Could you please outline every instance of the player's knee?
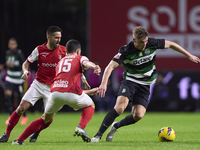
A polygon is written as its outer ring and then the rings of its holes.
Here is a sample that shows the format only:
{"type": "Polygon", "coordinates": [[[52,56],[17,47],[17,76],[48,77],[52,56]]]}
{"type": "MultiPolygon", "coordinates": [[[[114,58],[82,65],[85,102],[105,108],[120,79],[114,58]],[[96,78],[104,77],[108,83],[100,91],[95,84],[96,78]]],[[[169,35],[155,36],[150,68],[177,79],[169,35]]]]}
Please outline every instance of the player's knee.
{"type": "Polygon", "coordinates": [[[16,110],[16,113],[21,115],[25,112],[24,108],[20,105],[19,105],[16,110]]]}
{"type": "Polygon", "coordinates": [[[28,102],[22,101],[18,107],[17,106],[16,113],[21,115],[32,105],[28,102]]]}
{"type": "Polygon", "coordinates": [[[53,118],[54,114],[46,114],[44,113],[41,117],[44,121],[45,124],[49,123],[53,118]]]}
{"type": "Polygon", "coordinates": [[[93,101],[92,104],[90,106],[95,109],[95,105],[93,101]]]}
{"type": "Polygon", "coordinates": [[[124,107],[115,107],[116,112],[120,115],[124,112],[124,107]]]}
{"type": "Polygon", "coordinates": [[[144,114],[142,113],[135,113],[134,116],[133,116],[135,121],[138,121],[143,118],[144,114]]]}

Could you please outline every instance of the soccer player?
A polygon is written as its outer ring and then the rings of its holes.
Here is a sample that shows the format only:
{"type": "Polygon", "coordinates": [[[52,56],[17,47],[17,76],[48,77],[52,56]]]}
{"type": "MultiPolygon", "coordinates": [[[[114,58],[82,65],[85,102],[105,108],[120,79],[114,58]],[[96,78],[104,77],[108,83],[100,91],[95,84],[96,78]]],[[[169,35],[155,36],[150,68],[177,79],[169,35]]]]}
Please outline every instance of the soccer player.
{"type": "Polygon", "coordinates": [[[140,26],[133,29],[133,41],[126,45],[121,47],[118,52],[110,62],[106,68],[104,72],[101,84],[99,88],[99,95],[104,98],[107,87],[107,83],[112,71],[122,63],[123,63],[125,70],[123,74],[123,81],[122,81],[118,92],[118,96],[114,107],[105,117],[98,131],[95,136],[91,140],[91,142],[99,142],[102,136],[109,126],[111,125],[111,129],[109,131],[106,136],[106,141],[112,141],[114,135],[118,128],[136,123],[138,121],[143,118],[144,114],[146,113],[146,109],[148,105],[148,98],[150,91],[150,84],[155,83],[156,79],[156,70],[155,63],[156,53],[156,49],[165,49],[170,48],[187,56],[189,60],[196,63],[200,62],[199,58],[191,54],[179,45],[173,42],[162,39],[148,38],[149,32],[144,28],[140,26]],[[130,101],[132,104],[132,114],[128,115],[123,119],[117,122],[114,122],[115,118],[122,114],[130,101]]]}
{"type": "MultiPolygon", "coordinates": [[[[24,55],[20,49],[18,49],[18,43],[16,38],[10,38],[8,42],[8,48],[9,48],[6,52],[6,60],[7,74],[5,80],[5,89],[4,93],[5,97],[5,106],[6,106],[10,116],[13,113],[13,111],[14,111],[12,99],[13,97],[17,98],[17,100],[22,98],[22,97],[24,93],[23,86],[24,81],[25,80],[21,79],[22,73],[22,65],[25,60],[24,55]],[[14,96],[16,91],[18,97],[14,96]]],[[[23,116],[21,122],[22,125],[27,123],[28,118],[26,117],[26,113],[23,113],[23,116]]],[[[8,124],[8,122],[10,117],[5,122],[7,126],[8,124]]]]}
{"type": "MultiPolygon", "coordinates": [[[[41,98],[43,98],[44,107],[46,105],[48,98],[50,94],[50,85],[52,82],[55,76],[55,68],[57,64],[66,54],[66,50],[65,46],[63,46],[59,45],[59,44],[61,40],[61,34],[62,30],[59,27],[55,26],[51,26],[46,30],[47,41],[42,45],[37,46],[32,52],[31,54],[23,64],[22,66],[23,72],[22,79],[26,80],[30,74],[29,67],[29,65],[35,61],[37,61],[38,71],[37,69],[36,77],[28,90],[22,98],[21,102],[18,107],[12,114],[10,117],[5,134],[1,137],[0,138],[0,142],[7,142],[9,138],[10,134],[12,130],[18,122],[20,118],[20,117],[30,106],[34,106],[35,103],[41,98]]],[[[30,139],[30,143],[33,140],[34,143],[40,131],[48,126],[52,122],[50,122],[47,124],[37,132],[34,134],[32,139],[30,139]]]]}
{"type": "Polygon", "coordinates": [[[81,88],[80,81],[83,71],[87,69],[93,69],[95,74],[100,75],[101,70],[99,66],[88,60],[88,58],[80,55],[81,53],[81,47],[80,43],[76,40],[69,40],[66,44],[67,53],[69,54],[60,60],[56,68],[56,75],[51,86],[51,94],[48,102],[45,108],[45,112],[42,116],[31,123],[17,139],[12,142],[13,145],[24,145],[23,141],[30,135],[34,132],[40,129],[40,128],[49,124],[53,118],[53,117],[64,105],[68,105],[75,110],[83,109],[81,115],[81,119],[78,125],[75,130],[75,134],[82,137],[83,141],[90,142],[91,139],[88,137],[84,129],[89,121],[90,121],[93,115],[95,106],[93,100],[87,95],[92,95],[98,93],[98,88],[94,88],[94,89],[83,92],[81,88]]]}

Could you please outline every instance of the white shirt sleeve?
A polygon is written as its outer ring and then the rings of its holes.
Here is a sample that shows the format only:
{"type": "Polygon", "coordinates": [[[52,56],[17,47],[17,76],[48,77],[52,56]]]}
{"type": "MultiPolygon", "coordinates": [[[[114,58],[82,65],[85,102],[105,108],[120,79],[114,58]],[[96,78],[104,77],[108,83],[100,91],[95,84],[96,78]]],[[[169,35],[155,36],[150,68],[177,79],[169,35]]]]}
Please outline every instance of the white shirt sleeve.
{"type": "Polygon", "coordinates": [[[89,60],[86,56],[82,56],[80,60],[80,63],[83,70],[87,70],[83,67],[83,62],[85,61],[89,61],[89,60]]]}
{"type": "Polygon", "coordinates": [[[36,47],[29,56],[28,58],[27,58],[30,63],[34,63],[33,62],[38,60],[39,53],[37,47],[36,47]]]}

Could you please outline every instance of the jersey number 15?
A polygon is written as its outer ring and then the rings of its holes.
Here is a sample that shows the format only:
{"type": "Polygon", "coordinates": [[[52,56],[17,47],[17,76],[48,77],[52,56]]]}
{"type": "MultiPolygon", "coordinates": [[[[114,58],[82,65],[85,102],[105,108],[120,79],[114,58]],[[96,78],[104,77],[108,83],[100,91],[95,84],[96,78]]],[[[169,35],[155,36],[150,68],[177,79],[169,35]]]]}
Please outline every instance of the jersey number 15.
{"type": "Polygon", "coordinates": [[[60,63],[59,68],[58,74],[59,73],[62,71],[63,72],[69,72],[71,69],[71,62],[70,61],[74,60],[72,59],[65,59],[60,63]],[[64,64],[63,62],[64,60],[64,64]]]}

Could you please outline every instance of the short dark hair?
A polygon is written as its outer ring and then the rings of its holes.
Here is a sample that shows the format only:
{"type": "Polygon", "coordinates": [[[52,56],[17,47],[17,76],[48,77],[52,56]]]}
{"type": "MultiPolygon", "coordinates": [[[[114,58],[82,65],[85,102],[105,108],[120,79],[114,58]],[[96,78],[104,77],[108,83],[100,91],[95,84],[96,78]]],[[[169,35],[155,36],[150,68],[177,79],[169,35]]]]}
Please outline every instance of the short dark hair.
{"type": "Polygon", "coordinates": [[[149,34],[146,28],[139,26],[137,28],[136,26],[133,30],[133,36],[138,39],[147,37],[149,34]]]}
{"type": "Polygon", "coordinates": [[[14,42],[18,43],[16,38],[13,37],[8,40],[9,42],[12,41],[16,41],[14,42]]]}
{"type": "Polygon", "coordinates": [[[53,32],[62,32],[62,30],[57,26],[50,26],[49,28],[48,26],[47,33],[46,31],[47,36],[51,36],[55,33],[53,32]]]}
{"type": "Polygon", "coordinates": [[[66,43],[66,48],[68,53],[71,53],[76,52],[77,49],[81,49],[81,45],[79,41],[77,40],[72,39],[70,40],[66,43]]]}

